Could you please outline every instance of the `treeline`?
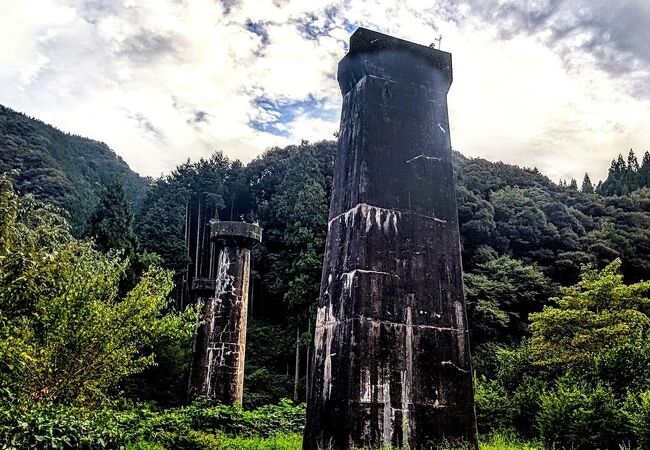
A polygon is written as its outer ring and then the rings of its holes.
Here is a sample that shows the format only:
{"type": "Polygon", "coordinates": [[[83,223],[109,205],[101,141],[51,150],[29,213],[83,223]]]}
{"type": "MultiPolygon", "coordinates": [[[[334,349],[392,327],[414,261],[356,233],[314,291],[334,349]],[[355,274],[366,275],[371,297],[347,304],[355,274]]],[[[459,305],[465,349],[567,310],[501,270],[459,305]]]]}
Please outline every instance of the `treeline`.
{"type": "Polygon", "coordinates": [[[613,160],[609,169],[607,179],[602,183],[597,186],[596,191],[605,196],[626,195],[638,189],[650,187],[650,153],[646,151],[640,165],[633,150],[630,149],[626,162],[620,153],[617,159],[613,160]]]}

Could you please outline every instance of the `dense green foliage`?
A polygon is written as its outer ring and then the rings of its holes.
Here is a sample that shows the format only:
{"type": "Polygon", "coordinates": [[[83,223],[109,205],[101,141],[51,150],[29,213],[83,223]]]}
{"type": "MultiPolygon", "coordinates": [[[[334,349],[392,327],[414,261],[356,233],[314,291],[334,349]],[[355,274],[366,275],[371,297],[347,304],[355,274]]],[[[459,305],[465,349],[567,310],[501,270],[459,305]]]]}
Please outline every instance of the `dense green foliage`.
{"type": "Polygon", "coordinates": [[[561,296],[550,300],[542,311],[530,315],[532,338],[513,350],[497,349],[497,370],[490,378],[479,376],[476,394],[479,422],[484,431],[505,428],[515,429],[522,435],[538,433],[548,448],[565,448],[580,449],[632,447],[646,448],[648,441],[648,397],[650,390],[650,322],[648,317],[650,301],[650,283],[642,282],[626,285],[620,272],[621,261],[616,260],[600,271],[586,267],[578,284],[561,289],[561,296]]]}
{"type": "Polygon", "coordinates": [[[139,405],[126,409],[113,409],[109,408],[89,409],[51,404],[38,405],[27,409],[5,406],[0,408],[0,443],[7,443],[9,448],[68,449],[82,449],[87,450],[135,448],[152,448],[143,445],[154,445],[171,450],[181,449],[202,450],[228,448],[227,444],[234,439],[272,438],[282,441],[281,435],[300,432],[304,423],[304,408],[286,401],[276,405],[268,405],[252,411],[244,411],[236,407],[199,402],[186,407],[161,410],[152,409],[145,405],[139,405]]]}
{"type": "Polygon", "coordinates": [[[630,149],[626,162],[620,153],[617,159],[613,160],[610,166],[607,179],[597,187],[597,192],[603,195],[626,195],[638,189],[650,187],[650,153],[645,151],[641,164],[639,164],[634,151],[630,149]]]}
{"type": "MultiPolygon", "coordinates": [[[[84,229],[89,241],[77,240],[61,214],[31,197],[16,196],[5,179],[0,200],[0,376],[2,398],[21,406],[1,409],[0,433],[16,432],[16,447],[54,448],[47,439],[69,448],[296,448],[300,440],[290,433],[300,431],[303,409],[280,401],[283,397],[304,401],[315,306],[318,297],[336,144],[329,141],[270,149],[245,166],[217,152],[209,158],[183,164],[151,183],[141,204],[131,213],[135,182],[116,169],[84,191],[93,172],[76,159],[79,154],[95,162],[93,150],[102,149],[97,161],[116,157],[99,144],[67,135],[5,109],[0,111],[0,147],[14,149],[2,154],[0,170],[22,169],[12,176],[20,192],[34,192],[40,198],[67,209],[78,232],[84,229]],[[256,221],[263,227],[263,242],[253,250],[244,404],[250,411],[203,403],[183,407],[191,329],[195,325],[190,288],[193,277],[206,276],[208,222],[215,219],[256,221]],[[41,192],[31,183],[40,174],[25,169],[57,166],[41,192]],[[41,155],[33,161],[23,155],[41,155]]],[[[650,443],[650,283],[650,248],[650,154],[639,165],[634,154],[614,160],[607,179],[595,187],[587,174],[582,181],[554,183],[536,170],[454,155],[458,208],[480,432],[498,432],[493,448],[506,448],[520,438],[538,440],[549,448],[647,448],[650,443]]]]}
{"type": "Polygon", "coordinates": [[[116,181],[123,184],[130,202],[139,202],[143,195],[148,181],[131,170],[125,162],[103,143],[78,136],[64,133],[47,124],[19,113],[0,105],[0,174],[12,171],[17,191],[23,194],[32,193],[39,199],[53,203],[65,209],[76,233],[80,233],[84,227],[89,213],[95,205],[103,188],[116,181]]]}
{"type": "Polygon", "coordinates": [[[0,349],[0,379],[4,400],[20,404],[51,402],[70,404],[92,404],[104,401],[125,378],[153,364],[156,358],[152,350],[158,340],[166,338],[187,339],[193,331],[196,316],[191,308],[180,314],[168,313],[167,297],[172,287],[171,273],[154,267],[143,275],[132,290],[120,298],[119,287],[126,265],[118,256],[103,253],[95,249],[91,242],[79,241],[73,237],[67,223],[53,209],[30,197],[17,197],[8,179],[0,178],[0,349]]]}

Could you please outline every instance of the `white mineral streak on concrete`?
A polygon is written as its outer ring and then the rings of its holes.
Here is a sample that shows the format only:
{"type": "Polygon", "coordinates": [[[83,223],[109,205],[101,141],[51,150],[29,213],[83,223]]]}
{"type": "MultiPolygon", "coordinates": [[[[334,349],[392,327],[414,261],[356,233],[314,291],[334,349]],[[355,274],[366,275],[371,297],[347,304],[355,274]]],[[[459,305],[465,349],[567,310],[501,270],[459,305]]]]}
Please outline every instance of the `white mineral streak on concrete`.
{"type": "Polygon", "coordinates": [[[384,233],[388,233],[391,221],[391,215],[386,215],[385,219],[384,220],[383,227],[384,233]]]}
{"type": "Polygon", "coordinates": [[[208,319],[208,357],[206,371],[206,376],[204,388],[204,392],[209,395],[211,392],[211,385],[214,368],[225,364],[225,345],[222,341],[220,348],[215,345],[219,343],[225,329],[220,331],[218,338],[214,332],[217,325],[217,320],[223,313],[223,296],[227,293],[232,293],[233,288],[234,276],[228,274],[230,263],[229,257],[227,249],[221,249],[218,258],[217,276],[215,282],[215,294],[211,315],[208,319]],[[215,359],[215,352],[217,357],[215,359]]]}
{"type": "MultiPolygon", "coordinates": [[[[365,321],[369,321],[373,323],[381,324],[398,327],[407,327],[410,325],[403,323],[385,320],[380,320],[361,316],[358,320],[365,321]]],[[[441,327],[430,325],[420,324],[416,327],[426,329],[432,329],[440,331],[460,332],[463,331],[456,328],[450,327],[441,327]]]]}
{"type": "Polygon", "coordinates": [[[384,405],[383,410],[383,433],[382,440],[384,445],[388,446],[391,444],[391,440],[393,429],[393,421],[394,412],[391,406],[390,401],[390,377],[386,376],[384,380],[383,387],[383,401],[384,405]]]}
{"type": "Polygon", "coordinates": [[[371,402],[372,398],[372,392],[371,387],[372,389],[370,378],[370,370],[364,367],[361,379],[361,397],[360,402],[371,402]]]}
{"type": "Polygon", "coordinates": [[[405,345],[406,370],[402,373],[402,402],[403,420],[405,429],[404,436],[404,440],[407,441],[409,436],[410,422],[410,416],[409,405],[411,402],[411,387],[413,376],[413,334],[412,311],[411,306],[407,306],[407,312],[405,336],[406,340],[405,345]]]}
{"type": "Polygon", "coordinates": [[[378,207],[364,203],[360,203],[347,211],[332,218],[328,223],[328,232],[333,223],[343,218],[345,223],[351,220],[353,224],[358,212],[366,221],[365,225],[366,232],[369,232],[372,226],[372,220],[374,219],[374,224],[381,229],[382,225],[382,214],[385,214],[384,223],[387,221],[392,221],[395,231],[397,232],[397,225],[398,219],[401,215],[400,211],[391,209],[378,207]]]}
{"type": "Polygon", "coordinates": [[[419,159],[423,159],[431,161],[439,161],[443,160],[439,157],[425,156],[424,154],[420,154],[422,155],[419,155],[406,161],[406,163],[411,163],[419,159]]]}
{"type": "Polygon", "coordinates": [[[353,220],[353,223],[357,212],[361,206],[366,204],[360,203],[345,212],[336,216],[328,222],[328,232],[330,228],[332,223],[338,220],[342,217],[344,217],[345,219],[346,224],[351,216],[353,220]]]}
{"type": "Polygon", "coordinates": [[[323,379],[323,397],[328,399],[331,392],[331,366],[332,346],[337,324],[337,320],[333,313],[333,306],[330,301],[329,305],[318,307],[315,334],[315,347],[316,351],[321,350],[324,358],[323,379]]]}
{"type": "Polygon", "coordinates": [[[353,285],[353,280],[357,273],[371,273],[398,277],[397,275],[382,271],[378,271],[361,269],[355,269],[351,271],[341,274],[341,279],[345,280],[343,288],[348,294],[348,296],[351,296],[351,292],[353,285]]]}
{"type": "Polygon", "coordinates": [[[454,303],[455,317],[456,321],[456,325],[459,330],[464,330],[464,321],[463,306],[461,302],[459,301],[455,301],[454,303]]]}
{"type": "Polygon", "coordinates": [[[325,295],[329,297],[330,295],[330,291],[332,279],[332,274],[328,274],[328,280],[326,289],[324,293],[324,295],[325,295]]]}
{"type": "Polygon", "coordinates": [[[442,125],[438,122],[437,125],[442,132],[446,134],[446,132],[442,125]]]}
{"type": "Polygon", "coordinates": [[[461,368],[455,364],[451,361],[442,361],[441,364],[443,366],[450,366],[463,373],[467,373],[467,370],[461,368]]]}

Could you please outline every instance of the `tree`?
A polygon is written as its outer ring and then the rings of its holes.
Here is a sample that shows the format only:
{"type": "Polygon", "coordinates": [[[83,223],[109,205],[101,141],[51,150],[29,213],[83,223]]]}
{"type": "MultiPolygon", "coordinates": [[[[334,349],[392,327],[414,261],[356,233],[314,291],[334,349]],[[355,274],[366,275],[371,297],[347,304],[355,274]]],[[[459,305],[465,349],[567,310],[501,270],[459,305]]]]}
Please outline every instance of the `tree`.
{"type": "Polygon", "coordinates": [[[183,338],[192,333],[196,317],[194,309],[183,314],[167,313],[167,296],[172,287],[171,273],[153,268],[142,277],[134,288],[123,297],[119,297],[119,284],[126,266],[118,257],[105,255],[86,242],[74,239],[67,223],[55,210],[28,197],[18,198],[5,178],[0,181],[0,244],[0,338],[0,381],[20,402],[98,403],[107,398],[109,391],[129,376],[155,363],[155,353],[151,350],[157,340],[169,336],[183,338]]]}
{"type": "Polygon", "coordinates": [[[589,176],[588,173],[585,173],[582,184],[581,191],[584,193],[589,194],[593,194],[594,192],[594,188],[592,184],[589,176]]]}
{"type": "Polygon", "coordinates": [[[644,154],[641,165],[639,169],[638,176],[639,187],[650,187],[650,153],[646,151],[644,154]]]}
{"type": "Polygon", "coordinates": [[[569,185],[569,188],[573,190],[577,190],[578,188],[577,184],[577,180],[574,178],[572,178],[569,185]]]}
{"type": "Polygon", "coordinates": [[[472,346],[476,346],[487,342],[508,345],[518,344],[528,333],[528,317],[530,313],[540,311],[548,298],[556,292],[556,287],[543,273],[538,267],[525,264],[506,255],[477,265],[473,272],[465,275],[466,293],[472,346]]]}
{"type": "Polygon", "coordinates": [[[115,181],[104,189],[94,210],[89,216],[85,232],[86,236],[93,238],[95,244],[100,251],[105,252],[112,250],[121,251],[126,258],[133,258],[137,250],[137,239],[133,229],[133,214],[127,201],[123,185],[115,181]]]}
{"type": "Polygon", "coordinates": [[[76,236],[83,233],[88,217],[104,188],[116,179],[123,181],[128,200],[136,205],[142,198],[149,181],[132,171],[120,157],[104,143],[65,133],[49,125],[0,105],[0,174],[15,170],[16,176],[12,177],[17,191],[23,194],[29,193],[35,195],[37,199],[54,204],[64,209],[76,236]]]}
{"type": "Polygon", "coordinates": [[[283,238],[288,254],[288,260],[292,262],[286,271],[290,278],[284,297],[291,314],[293,324],[296,328],[296,334],[294,400],[298,401],[298,390],[300,366],[300,348],[312,340],[310,336],[302,337],[301,331],[305,333],[311,322],[310,313],[319,296],[327,210],[324,181],[322,174],[318,169],[317,162],[310,149],[307,148],[295,154],[291,161],[291,165],[279,187],[280,194],[276,197],[274,204],[278,219],[286,226],[283,238]]]}
{"type": "Polygon", "coordinates": [[[642,282],[629,285],[624,285],[621,270],[621,259],[616,259],[600,272],[589,268],[584,270],[581,281],[577,285],[561,289],[561,297],[552,299],[557,306],[546,306],[542,312],[531,314],[532,340],[532,349],[537,364],[560,366],[583,366],[591,364],[598,355],[609,348],[629,344],[634,345],[646,339],[650,328],[650,282],[642,282]]]}
{"type": "Polygon", "coordinates": [[[634,152],[633,149],[630,149],[627,159],[627,170],[631,172],[637,172],[639,169],[639,164],[634,152]]]}

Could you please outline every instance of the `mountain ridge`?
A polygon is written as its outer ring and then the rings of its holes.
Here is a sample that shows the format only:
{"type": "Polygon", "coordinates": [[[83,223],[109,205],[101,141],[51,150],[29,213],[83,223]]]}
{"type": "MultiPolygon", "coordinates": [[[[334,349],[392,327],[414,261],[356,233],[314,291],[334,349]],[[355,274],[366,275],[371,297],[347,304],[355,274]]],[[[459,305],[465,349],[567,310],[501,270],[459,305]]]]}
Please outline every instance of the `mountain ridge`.
{"type": "Polygon", "coordinates": [[[136,206],[142,199],[151,180],[141,176],[130,168],[126,162],[103,142],[62,131],[51,125],[5,106],[0,105],[0,173],[10,173],[17,190],[24,194],[32,194],[42,200],[53,203],[67,211],[74,231],[80,233],[103,188],[116,181],[123,184],[129,201],[136,206]]]}

